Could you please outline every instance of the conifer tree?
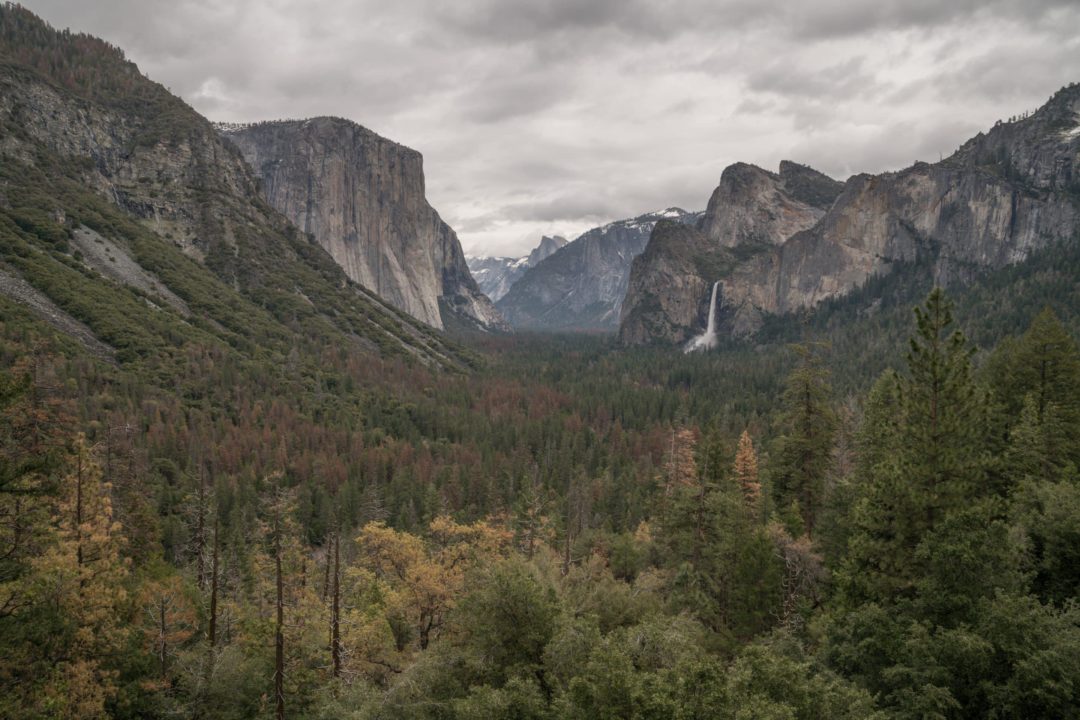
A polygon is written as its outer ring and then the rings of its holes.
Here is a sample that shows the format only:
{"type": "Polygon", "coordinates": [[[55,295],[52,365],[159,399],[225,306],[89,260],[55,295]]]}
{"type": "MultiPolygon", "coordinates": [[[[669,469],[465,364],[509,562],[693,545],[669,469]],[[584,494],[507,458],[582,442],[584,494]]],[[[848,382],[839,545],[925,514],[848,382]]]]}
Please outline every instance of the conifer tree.
{"type": "Polygon", "coordinates": [[[102,471],[81,434],[76,440],[67,475],[62,480],[54,517],[56,542],[34,561],[33,582],[36,600],[54,609],[64,620],[62,633],[49,639],[56,647],[39,649],[51,666],[45,696],[56,693],[67,717],[98,717],[104,714],[104,703],[116,693],[115,672],[105,663],[118,652],[123,640],[122,609],[127,597],[124,582],[128,575],[128,565],[122,554],[126,539],[119,523],[114,520],[109,484],[102,480],[102,471]]]}
{"type": "Polygon", "coordinates": [[[953,329],[952,304],[939,287],[929,294],[924,307],[915,309],[916,335],[911,339],[907,360],[907,373],[900,378],[899,397],[902,414],[898,452],[899,469],[917,494],[916,500],[923,516],[917,527],[921,533],[931,529],[946,511],[961,504],[965,498],[986,493],[981,456],[986,438],[983,432],[980,400],[972,375],[971,357],[974,352],[960,329],[953,329]]]}
{"type": "Polygon", "coordinates": [[[787,379],[782,401],[783,405],[780,421],[782,433],[777,440],[770,474],[777,506],[792,530],[802,529],[812,537],[823,504],[827,477],[830,471],[836,426],[836,417],[830,401],[831,390],[827,374],[813,348],[809,346],[798,346],[794,349],[799,356],[798,365],[787,379]]]}
{"type": "Polygon", "coordinates": [[[1058,404],[1065,422],[1080,423],[1080,399],[1075,390],[1080,386],[1080,352],[1075,341],[1064,328],[1052,309],[1046,307],[1034,319],[1025,333],[1016,341],[1003,343],[992,366],[992,381],[999,396],[1005,404],[1007,413],[1014,418],[1020,414],[1026,395],[1033,394],[1039,419],[1050,403],[1058,404]]]}
{"type": "Polygon", "coordinates": [[[913,594],[920,571],[915,549],[948,513],[989,492],[985,479],[983,451],[985,439],[980,401],[971,373],[971,351],[962,332],[952,329],[952,306],[940,289],[933,290],[923,307],[915,309],[916,329],[907,358],[907,373],[896,376],[895,392],[889,390],[886,379],[880,380],[872,393],[860,442],[863,454],[859,471],[864,483],[854,509],[848,560],[841,574],[841,586],[853,599],[889,602],[913,594]]]}

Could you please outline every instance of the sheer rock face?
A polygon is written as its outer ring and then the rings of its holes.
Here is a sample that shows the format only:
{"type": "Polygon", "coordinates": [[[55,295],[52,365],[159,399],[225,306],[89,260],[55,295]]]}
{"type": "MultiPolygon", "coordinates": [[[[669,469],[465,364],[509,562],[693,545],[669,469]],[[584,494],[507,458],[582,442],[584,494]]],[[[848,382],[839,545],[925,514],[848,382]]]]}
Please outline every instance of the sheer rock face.
{"type": "Polygon", "coordinates": [[[553,254],[568,243],[566,239],[560,236],[542,236],[540,243],[530,252],[526,259],[526,267],[532,267],[553,254]]]}
{"type": "Polygon", "coordinates": [[[620,338],[629,345],[652,342],[681,343],[703,330],[713,283],[739,265],[739,259],[767,253],[794,234],[817,224],[845,186],[810,168],[784,160],[778,174],[741,162],[726,168],[697,229],[657,225],[644,253],[633,263],[620,319],[620,338]]]}
{"type": "MultiPolygon", "coordinates": [[[[736,250],[735,264],[688,268],[702,283],[685,282],[671,291],[670,262],[661,249],[642,254],[653,261],[636,265],[624,309],[621,337],[625,343],[678,342],[701,330],[700,316],[694,328],[685,328],[685,316],[676,312],[635,313],[636,305],[652,303],[665,292],[698,292],[697,304],[706,303],[711,281],[721,280],[719,317],[727,334],[750,335],[760,326],[762,315],[789,313],[850,292],[875,275],[888,274],[898,262],[924,262],[939,285],[964,284],[980,273],[1024,260],[1034,250],[1059,241],[1075,241],[1080,225],[1080,87],[1072,86],[1059,92],[1031,117],[999,125],[964,144],[954,155],[936,164],[918,163],[900,172],[854,176],[815,222],[798,227],[825,205],[826,193],[810,204],[777,186],[776,176],[745,166],[729,167],[712,199],[695,252],[714,255],[721,247],[736,250]],[[639,319],[647,314],[652,319],[646,328],[639,319]]],[[[663,298],[661,307],[682,307],[687,301],[663,298]]]]}
{"type": "Polygon", "coordinates": [[[529,269],[496,305],[513,327],[525,329],[592,331],[611,331],[617,329],[632,262],[642,252],[655,225],[665,219],[692,225],[700,220],[701,213],[689,213],[676,207],[616,222],[590,230],[529,269]]]}
{"type": "Polygon", "coordinates": [[[238,147],[262,183],[266,201],[321,244],[351,278],[399,308],[434,327],[444,328],[444,312],[484,329],[506,329],[505,323],[472,278],[456,234],[426,201],[421,154],[384,138],[352,122],[336,118],[321,117],[303,121],[271,122],[239,127],[221,126],[221,132],[238,147]]]}
{"type": "Polygon", "coordinates": [[[525,272],[528,268],[534,266],[568,243],[562,236],[543,236],[540,243],[526,256],[517,258],[511,257],[468,257],[469,268],[481,291],[496,303],[502,298],[525,272]]]}

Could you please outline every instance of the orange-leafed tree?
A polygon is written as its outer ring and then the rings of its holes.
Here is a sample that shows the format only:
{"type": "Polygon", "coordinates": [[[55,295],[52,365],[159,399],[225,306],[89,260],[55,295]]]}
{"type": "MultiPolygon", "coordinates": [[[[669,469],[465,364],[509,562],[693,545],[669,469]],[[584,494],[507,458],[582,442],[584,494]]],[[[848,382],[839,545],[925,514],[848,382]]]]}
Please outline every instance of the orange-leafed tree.
{"type": "Polygon", "coordinates": [[[50,707],[63,707],[62,716],[76,718],[105,716],[104,704],[115,692],[115,673],[107,665],[107,660],[118,656],[124,637],[125,580],[128,574],[127,562],[122,555],[126,540],[119,523],[114,520],[109,483],[102,481],[102,471],[81,434],[76,440],[68,471],[61,481],[53,521],[55,542],[34,561],[33,592],[36,602],[47,604],[68,620],[62,633],[52,639],[53,647],[40,650],[53,661],[43,695],[50,707]]]}
{"type": "Polygon", "coordinates": [[[751,437],[745,429],[739,439],[733,468],[736,481],[741,489],[748,508],[756,517],[760,511],[761,488],[758,472],[758,461],[751,437]]]}

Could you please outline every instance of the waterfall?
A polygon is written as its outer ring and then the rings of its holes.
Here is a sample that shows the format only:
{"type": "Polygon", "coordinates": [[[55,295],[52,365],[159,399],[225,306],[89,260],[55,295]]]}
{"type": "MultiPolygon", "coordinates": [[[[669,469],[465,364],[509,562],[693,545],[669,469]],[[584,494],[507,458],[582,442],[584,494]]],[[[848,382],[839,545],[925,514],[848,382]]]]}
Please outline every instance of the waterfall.
{"type": "Polygon", "coordinates": [[[705,333],[693,338],[686,346],[684,351],[688,353],[697,350],[704,350],[712,348],[716,345],[717,340],[716,331],[716,305],[719,280],[713,284],[707,326],[705,333]]]}

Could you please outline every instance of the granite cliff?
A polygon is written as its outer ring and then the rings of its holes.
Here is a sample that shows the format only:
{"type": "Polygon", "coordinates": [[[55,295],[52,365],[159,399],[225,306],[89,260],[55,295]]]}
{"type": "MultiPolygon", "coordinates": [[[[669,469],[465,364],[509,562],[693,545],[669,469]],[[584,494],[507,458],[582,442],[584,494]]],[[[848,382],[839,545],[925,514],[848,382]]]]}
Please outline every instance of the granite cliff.
{"type": "MultiPolygon", "coordinates": [[[[764,315],[796,312],[854,290],[874,276],[888,274],[899,263],[921,263],[939,285],[965,284],[983,272],[1025,260],[1033,251],[1057,242],[1075,241],[1080,222],[1080,88],[1074,85],[1060,91],[1034,114],[995,127],[965,143],[955,154],[937,163],[919,163],[898,172],[853,176],[835,196],[833,186],[815,177],[812,193],[781,188],[763,172],[740,164],[726,169],[712,200],[700,234],[677,243],[677,254],[664,250],[673,244],[658,227],[640,263],[634,263],[619,335],[626,344],[684,341],[703,327],[711,282],[721,280],[718,303],[721,333],[749,336],[759,327],[764,315]],[[684,258],[716,256],[724,249],[735,251],[718,262],[688,265],[684,258]],[[690,274],[673,284],[673,273],[690,274]]],[[[807,168],[798,172],[808,179],[807,168]]]]}
{"type": "Polygon", "coordinates": [[[436,328],[443,328],[451,319],[488,330],[509,329],[473,279],[455,232],[439,216],[426,200],[422,158],[418,152],[384,138],[348,120],[320,116],[309,120],[269,122],[246,125],[218,125],[220,132],[238,148],[261,181],[266,200],[322,246],[353,280],[374,292],[389,303],[436,328]]]}

